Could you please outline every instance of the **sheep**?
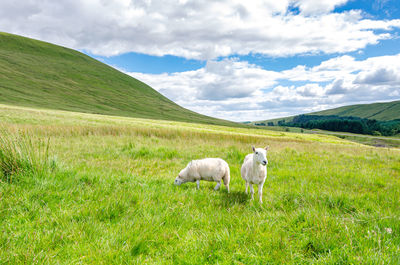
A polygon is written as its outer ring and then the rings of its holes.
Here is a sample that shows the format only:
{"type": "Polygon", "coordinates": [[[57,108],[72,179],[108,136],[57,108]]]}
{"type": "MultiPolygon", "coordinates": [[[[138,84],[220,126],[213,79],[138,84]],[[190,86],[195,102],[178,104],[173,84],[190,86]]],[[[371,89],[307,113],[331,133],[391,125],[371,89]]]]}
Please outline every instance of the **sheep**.
{"type": "Polygon", "coordinates": [[[262,192],[263,186],[267,176],[267,170],[266,166],[268,163],[267,157],[267,153],[268,147],[262,148],[256,148],[252,146],[253,153],[247,155],[244,160],[243,164],[241,168],[241,177],[245,180],[246,184],[246,188],[245,192],[248,193],[248,186],[250,186],[251,198],[253,201],[254,195],[253,184],[258,184],[258,190],[259,200],[262,204],[262,192]]]}
{"type": "Polygon", "coordinates": [[[206,158],[204,159],[191,161],[183,170],[181,170],[178,176],[173,183],[176,185],[180,185],[187,182],[196,182],[199,190],[200,180],[213,181],[217,183],[214,190],[219,190],[221,183],[222,179],[229,193],[230,171],[227,162],[222,159],[218,158],[206,158]]]}

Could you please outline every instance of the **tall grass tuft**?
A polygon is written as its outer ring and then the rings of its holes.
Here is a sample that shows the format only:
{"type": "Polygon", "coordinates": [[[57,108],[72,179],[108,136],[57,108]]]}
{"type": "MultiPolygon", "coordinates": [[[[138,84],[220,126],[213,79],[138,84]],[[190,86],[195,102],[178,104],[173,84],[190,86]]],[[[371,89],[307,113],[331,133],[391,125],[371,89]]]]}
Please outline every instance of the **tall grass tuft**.
{"type": "Polygon", "coordinates": [[[28,175],[42,175],[55,168],[54,163],[49,158],[49,151],[50,139],[45,140],[43,139],[36,139],[24,132],[11,132],[4,130],[0,130],[0,180],[11,183],[15,180],[15,176],[28,175]]]}

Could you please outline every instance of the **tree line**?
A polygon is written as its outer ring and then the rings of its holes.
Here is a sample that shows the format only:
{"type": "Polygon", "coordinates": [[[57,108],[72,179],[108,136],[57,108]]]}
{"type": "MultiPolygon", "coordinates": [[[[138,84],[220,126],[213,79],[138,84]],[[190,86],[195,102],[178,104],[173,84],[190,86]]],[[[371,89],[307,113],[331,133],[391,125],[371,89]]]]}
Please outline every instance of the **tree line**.
{"type": "Polygon", "coordinates": [[[281,126],[298,127],[308,129],[319,129],[331,131],[336,131],[363,134],[377,135],[392,136],[400,133],[400,120],[382,121],[378,121],[374,119],[364,119],[356,117],[342,117],[335,115],[324,116],[316,115],[299,115],[295,117],[289,122],[285,122],[285,120],[278,121],[278,125],[281,126]]]}

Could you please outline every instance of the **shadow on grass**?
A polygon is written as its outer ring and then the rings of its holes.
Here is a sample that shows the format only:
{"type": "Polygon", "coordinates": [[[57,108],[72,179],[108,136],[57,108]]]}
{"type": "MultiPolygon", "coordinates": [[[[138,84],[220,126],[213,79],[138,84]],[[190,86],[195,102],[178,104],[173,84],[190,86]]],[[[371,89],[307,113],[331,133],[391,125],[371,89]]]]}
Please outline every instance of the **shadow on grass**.
{"type": "Polygon", "coordinates": [[[186,185],[175,186],[174,188],[180,189],[185,191],[192,190],[199,193],[206,191],[204,194],[213,193],[215,193],[215,195],[219,194],[220,200],[220,205],[226,207],[228,207],[237,204],[247,204],[250,200],[250,195],[247,194],[243,191],[233,191],[231,190],[229,194],[227,190],[224,186],[221,186],[219,190],[215,191],[214,188],[215,185],[208,185],[206,184],[200,185],[200,190],[197,190],[196,185],[197,184],[184,184],[186,185]]]}
{"type": "Polygon", "coordinates": [[[242,191],[232,191],[229,193],[225,191],[224,190],[221,194],[221,205],[224,206],[229,206],[237,204],[244,204],[248,203],[249,199],[250,199],[249,195],[242,191]]]}

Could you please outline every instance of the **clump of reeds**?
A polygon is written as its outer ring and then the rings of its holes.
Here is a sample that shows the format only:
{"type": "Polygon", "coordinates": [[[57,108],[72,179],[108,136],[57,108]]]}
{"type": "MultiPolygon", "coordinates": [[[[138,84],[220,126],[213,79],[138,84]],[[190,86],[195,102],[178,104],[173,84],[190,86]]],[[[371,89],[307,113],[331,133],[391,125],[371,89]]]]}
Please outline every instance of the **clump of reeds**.
{"type": "Polygon", "coordinates": [[[40,175],[46,173],[55,168],[49,157],[49,151],[50,139],[36,139],[25,132],[12,132],[4,130],[0,130],[0,180],[11,183],[11,182],[15,181],[15,176],[30,175],[40,175]]]}

